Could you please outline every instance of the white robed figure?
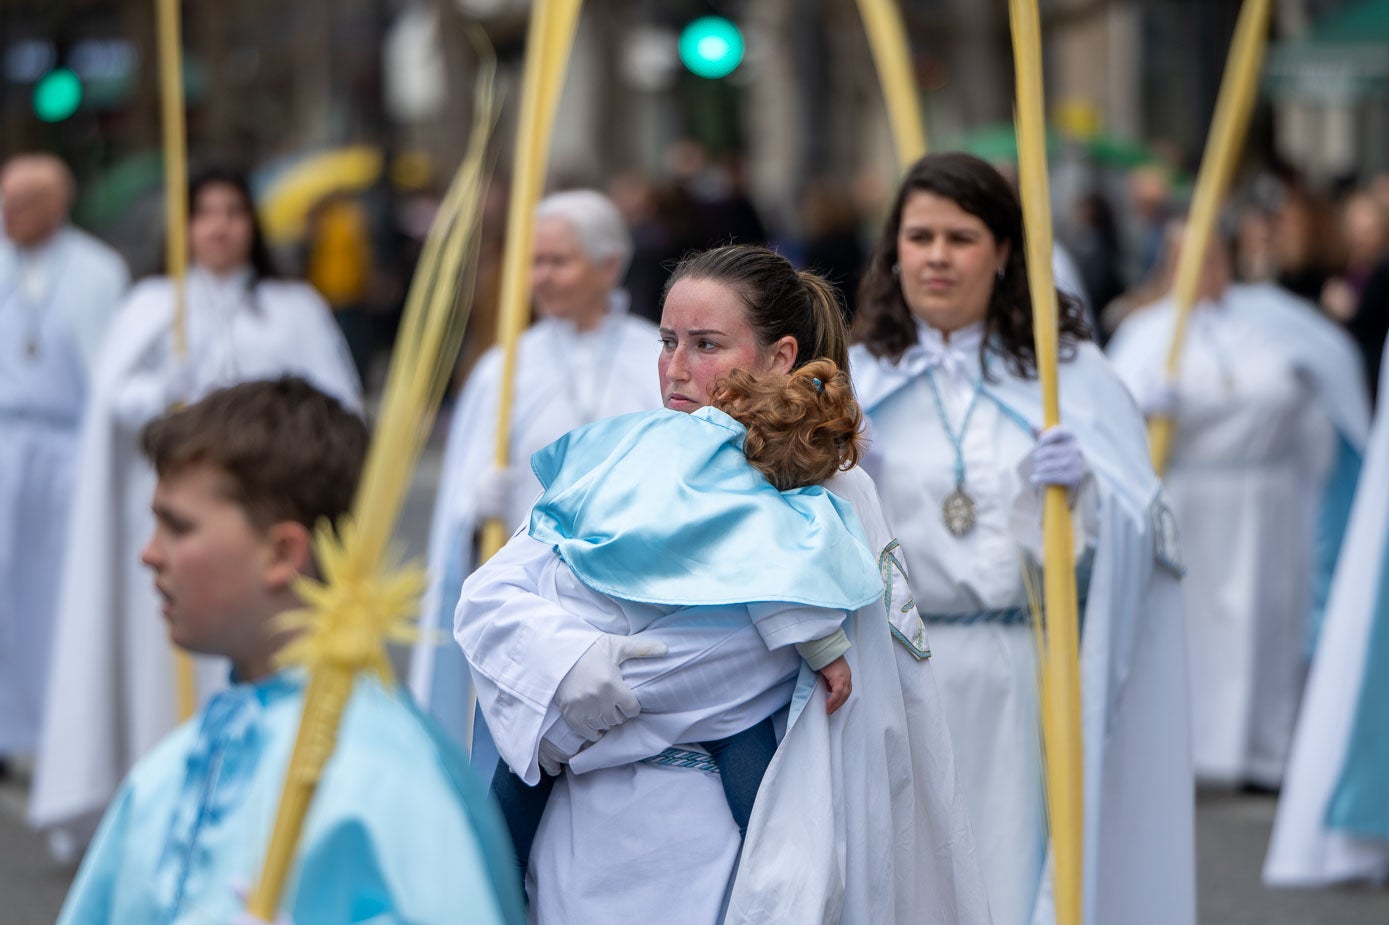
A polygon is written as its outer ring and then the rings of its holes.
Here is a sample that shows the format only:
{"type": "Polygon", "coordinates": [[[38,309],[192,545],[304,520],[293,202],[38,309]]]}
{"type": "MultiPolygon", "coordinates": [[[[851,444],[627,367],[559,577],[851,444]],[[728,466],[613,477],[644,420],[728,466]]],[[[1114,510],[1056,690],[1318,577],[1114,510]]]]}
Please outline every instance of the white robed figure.
{"type": "MultiPolygon", "coordinates": [[[[353,408],[360,408],[359,384],[346,347],[325,303],[307,285],[265,278],[269,268],[244,181],[231,172],[211,171],[190,187],[190,269],[185,285],[187,353],[180,358],[173,351],[173,286],[167,278],[155,277],[137,285],[117,315],[97,363],[81,439],[69,543],[59,597],[48,697],[30,807],[30,823],[53,832],[52,846],[59,855],[77,852],[129,767],[178,723],[174,661],[156,592],[142,571],[138,553],[154,522],[148,506],[155,479],[152,469],[138,456],[136,440],[143,425],[176,403],[195,400],[216,387],[296,373],[353,408]]],[[[197,667],[200,701],[227,682],[225,662],[202,660],[197,667]]]]}
{"type": "MultiPolygon", "coordinates": [[[[555,551],[608,542],[589,519],[572,542],[554,536],[548,512],[468,580],[457,616],[456,635],[469,660],[489,725],[511,770],[529,782],[537,781],[547,733],[587,695],[598,701],[636,699],[644,712],[623,722],[620,714],[594,744],[573,756],[550,796],[528,861],[532,919],[538,923],[678,920],[684,922],[987,922],[988,913],[919,621],[869,477],[853,468],[811,490],[860,523],[866,543],[841,561],[875,567],[867,600],[844,620],[854,693],[830,716],[816,674],[787,649],[770,650],[749,621],[711,620],[709,607],[678,608],[628,627],[640,603],[609,600],[577,614],[557,605],[565,572],[555,551]],[[771,707],[786,730],[759,790],[741,856],[739,834],[708,753],[685,736],[725,736],[771,707]],[[888,614],[918,649],[895,642],[888,614]]],[[[845,361],[844,327],[829,286],[762,248],[728,246],[688,258],[674,273],[662,312],[661,380],[668,409],[700,414],[707,425],[737,424],[705,410],[719,381],[735,368],[766,376],[823,356],[845,361]]],[[[621,584],[684,585],[684,597],[748,601],[779,580],[771,566],[804,553],[802,568],[816,569],[811,551],[826,538],[807,517],[803,534],[773,530],[743,509],[737,517],[711,517],[718,508],[721,467],[690,465],[687,441],[632,483],[630,498],[605,480],[605,507],[620,523],[626,503],[663,495],[670,501],[658,511],[628,511],[645,525],[666,517],[671,535],[692,529],[691,555],[643,564],[640,549],[621,561],[638,563],[621,584]],[[705,545],[733,559],[704,559],[705,545]]],[[[811,596],[833,584],[834,575],[816,572],[795,583],[811,596]]],[[[569,594],[565,606],[580,611],[582,595],[569,594]]],[[[633,541],[620,529],[611,542],[633,541]]]]}
{"type": "Polygon", "coordinates": [[[510,529],[523,523],[541,487],[528,465],[531,455],[573,428],[610,416],[660,407],[660,395],[650,373],[660,344],[654,324],[629,313],[626,293],[617,288],[632,255],[631,235],[615,206],[603,195],[586,189],[552,194],[537,205],[532,288],[538,320],[519,340],[507,470],[497,470],[494,460],[502,360],[500,347],[488,351],[473,370],[452,415],[429,543],[429,585],[423,607],[423,626],[435,629],[417,644],[411,661],[410,687],[417,700],[474,759],[475,766],[489,776],[497,756],[484,727],[476,729],[466,665],[456,646],[440,644],[439,636],[448,637],[463,581],[475,568],[475,538],[488,518],[500,518],[510,529]]]}
{"type": "MultiPolygon", "coordinates": [[[[1357,880],[1381,883],[1389,878],[1389,711],[1389,524],[1389,413],[1380,411],[1371,433],[1340,559],[1336,567],[1320,639],[1316,649],[1289,758],[1263,878],[1270,886],[1318,886],[1357,880]]],[[[1388,361],[1381,368],[1378,408],[1389,409],[1388,361]]]]}
{"type": "MultiPolygon", "coordinates": [[[[295,376],[237,384],[154,420],[141,433],[140,448],[159,476],[151,504],[157,524],[139,554],[163,597],[170,641],[188,651],[217,655],[231,665],[232,682],[137,762],[112,800],[58,916],[58,925],[265,925],[247,910],[246,889],[262,874],[306,707],[313,703],[311,670],[280,662],[296,646],[323,644],[283,625],[286,614],[305,614],[298,579],[321,577],[313,540],[315,524],[343,522],[357,489],[370,438],[358,414],[295,376]]],[[[420,714],[401,685],[364,672],[344,694],[344,709],[287,867],[274,919],[304,925],[347,925],[353,923],[520,925],[522,904],[500,819],[458,752],[420,714]]]]}
{"type": "Polygon", "coordinates": [[[1096,346],[1088,342],[1078,305],[1062,297],[1061,427],[1042,433],[1041,391],[1036,379],[1020,205],[1013,191],[991,166],[966,154],[926,156],[908,171],[860,291],[852,378],[870,422],[869,467],[902,548],[915,599],[927,631],[994,919],[1000,925],[1052,922],[1038,694],[1038,660],[1025,572],[1040,598],[1041,487],[1054,483],[1071,488],[1075,517],[1082,641],[1081,678],[1085,789],[1084,905],[1087,923],[1192,923],[1195,916],[1193,806],[1177,544],[1148,457],[1142,419],[1096,346]]]}
{"type": "Polygon", "coordinates": [[[0,759],[36,750],[44,702],[56,598],[65,546],[80,424],[95,359],[108,324],[128,286],[128,273],[121,257],[98,240],[67,224],[73,181],[64,163],[48,155],[24,155],[9,161],[0,176],[5,238],[0,241],[0,402],[0,440],[6,448],[0,459],[0,664],[0,759]]]}
{"type": "Polygon", "coordinates": [[[1219,246],[1209,254],[1174,388],[1165,387],[1165,364],[1176,312],[1169,300],[1135,312],[1119,328],[1108,349],[1115,368],[1146,411],[1173,415],[1175,430],[1165,482],[1182,539],[1188,573],[1182,587],[1187,616],[1192,686],[1194,759],[1197,777],[1221,784],[1279,785],[1294,727],[1312,638],[1337,557],[1370,418],[1359,357],[1351,340],[1312,306],[1273,286],[1230,284],[1228,254],[1219,246]]]}

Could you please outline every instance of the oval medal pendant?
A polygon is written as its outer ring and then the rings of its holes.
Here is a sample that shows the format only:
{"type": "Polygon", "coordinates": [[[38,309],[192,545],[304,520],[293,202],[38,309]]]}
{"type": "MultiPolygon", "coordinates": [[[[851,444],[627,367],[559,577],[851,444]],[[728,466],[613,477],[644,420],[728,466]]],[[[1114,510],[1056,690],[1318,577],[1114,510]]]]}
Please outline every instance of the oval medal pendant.
{"type": "Polygon", "coordinates": [[[943,520],[949,531],[956,537],[962,537],[972,531],[976,522],[976,509],[975,502],[960,486],[945,497],[942,506],[943,520]]]}

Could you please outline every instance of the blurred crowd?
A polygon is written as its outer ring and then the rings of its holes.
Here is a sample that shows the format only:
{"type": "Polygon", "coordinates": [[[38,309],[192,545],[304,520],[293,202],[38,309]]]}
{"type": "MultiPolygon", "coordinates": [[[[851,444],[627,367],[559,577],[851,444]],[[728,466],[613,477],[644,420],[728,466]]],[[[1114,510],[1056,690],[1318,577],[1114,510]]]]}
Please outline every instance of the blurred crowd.
{"type": "MultiPolygon", "coordinates": [[[[610,177],[605,189],[632,229],[635,251],[624,282],[634,314],[656,321],[663,287],[673,265],[687,252],[726,243],[766,243],[834,283],[851,318],[869,243],[878,233],[890,183],[870,169],[855,177],[821,176],[809,183],[800,199],[798,215],[779,223],[764,216],[747,191],[742,163],[736,156],[715,157],[690,140],[672,147],[660,176],[631,170],[610,177]]],[[[1389,321],[1389,172],[1345,178],[1328,189],[1316,188],[1291,168],[1262,169],[1241,179],[1222,218],[1223,236],[1233,241],[1236,281],[1273,283],[1317,305],[1349,332],[1363,353],[1372,396],[1389,321]]],[[[1096,337],[1103,344],[1132,309],[1158,299],[1168,285],[1162,249],[1169,221],[1186,210],[1193,176],[1161,160],[1124,168],[1067,162],[1063,152],[1054,183],[1057,242],[1070,254],[1097,324],[1096,337]]],[[[374,204],[372,194],[333,193],[313,209],[301,246],[286,255],[289,269],[307,279],[333,305],[368,389],[380,382],[408,279],[440,194],[436,185],[394,196],[389,212],[374,204]]],[[[505,230],[507,178],[495,177],[485,206],[475,308],[459,372],[463,375],[492,342],[505,230]]]]}

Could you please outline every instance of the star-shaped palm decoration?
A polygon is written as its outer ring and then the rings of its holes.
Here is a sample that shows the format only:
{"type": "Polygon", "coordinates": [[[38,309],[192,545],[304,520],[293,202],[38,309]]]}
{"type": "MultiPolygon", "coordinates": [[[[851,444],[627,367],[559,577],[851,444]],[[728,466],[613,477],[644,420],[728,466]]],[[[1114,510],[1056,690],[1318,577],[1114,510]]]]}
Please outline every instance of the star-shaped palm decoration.
{"type": "Polygon", "coordinates": [[[310,669],[329,667],[371,672],[387,683],[394,677],[385,642],[411,643],[419,637],[415,621],[426,584],[425,570],[415,563],[392,566],[364,561],[372,557],[359,554],[361,534],[352,518],[344,518],[338,531],[325,523],[316,530],[315,549],[323,580],[301,575],[294,588],[306,606],[286,613],[277,620],[277,629],[300,634],[280,651],[276,661],[282,665],[299,665],[310,669]]]}

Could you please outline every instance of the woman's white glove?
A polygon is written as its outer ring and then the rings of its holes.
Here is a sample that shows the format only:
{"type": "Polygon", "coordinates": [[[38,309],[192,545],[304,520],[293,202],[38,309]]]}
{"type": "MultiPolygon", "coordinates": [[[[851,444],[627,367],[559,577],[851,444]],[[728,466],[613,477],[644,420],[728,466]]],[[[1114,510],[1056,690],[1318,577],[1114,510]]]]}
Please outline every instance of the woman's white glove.
{"type": "Polygon", "coordinates": [[[475,482],[473,486],[474,505],[479,519],[495,519],[505,521],[509,516],[511,502],[523,472],[517,467],[494,467],[485,471],[475,482]]]}
{"type": "Polygon", "coordinates": [[[1059,486],[1067,488],[1073,495],[1084,481],[1088,473],[1088,467],[1084,455],[1074,434],[1063,426],[1057,425],[1042,432],[1029,456],[1029,481],[1034,487],[1059,486]]]}
{"type": "Polygon", "coordinates": [[[1171,417],[1176,413],[1178,406],[1178,394],[1176,389],[1170,382],[1162,381],[1151,386],[1139,396],[1138,405],[1145,418],[1164,417],[1171,417]]]}
{"type": "Polygon", "coordinates": [[[573,756],[547,738],[541,738],[538,749],[538,763],[541,769],[549,776],[558,776],[562,773],[565,766],[573,756]]]}
{"type": "Polygon", "coordinates": [[[641,711],[638,700],[623,678],[619,666],[628,659],[664,656],[668,649],[663,643],[644,641],[635,637],[601,634],[595,643],[581,655],[557,686],[554,701],[572,729],[588,741],[596,741],[602,733],[637,715],[641,711]]]}

